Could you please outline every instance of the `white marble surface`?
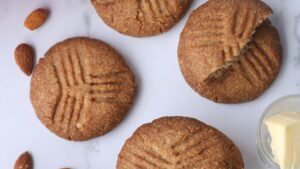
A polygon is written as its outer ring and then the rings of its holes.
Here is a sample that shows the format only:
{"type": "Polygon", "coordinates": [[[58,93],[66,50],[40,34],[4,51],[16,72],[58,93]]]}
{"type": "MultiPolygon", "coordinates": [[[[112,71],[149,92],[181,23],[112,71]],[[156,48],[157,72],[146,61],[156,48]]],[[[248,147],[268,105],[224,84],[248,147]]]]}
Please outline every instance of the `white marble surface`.
{"type": "Polygon", "coordinates": [[[274,9],[274,14],[271,18],[272,22],[279,28],[284,50],[284,62],[278,78],[269,90],[257,100],[249,103],[234,105],[215,104],[197,95],[185,82],[179,70],[176,51],[179,35],[190,11],[204,2],[203,0],[196,0],[187,14],[178,25],[169,32],[155,37],[138,39],[125,36],[118,33],[106,26],[97,16],[89,0],[0,0],[0,131],[0,169],[13,168],[14,161],[18,155],[24,151],[28,150],[34,155],[35,169],[53,169],[67,166],[76,169],[111,169],[115,168],[118,153],[125,139],[129,137],[138,126],[159,117],[169,115],[178,115],[194,117],[214,126],[232,138],[242,152],[247,169],[265,169],[258,157],[255,146],[256,138],[256,129],[259,118],[262,112],[268,104],[279,97],[289,94],[300,93],[300,0],[269,0],[265,1],[274,9]],[[20,72],[15,63],[13,55],[14,49],[19,43],[24,42],[32,44],[36,49],[37,56],[42,57],[49,47],[61,40],[75,36],[88,36],[104,40],[116,48],[126,59],[135,71],[139,81],[140,91],[134,107],[123,123],[107,135],[85,142],[70,142],[59,138],[47,130],[37,119],[34,112],[29,99],[29,87],[30,79],[20,72]],[[51,16],[46,24],[40,29],[34,32],[27,31],[22,25],[25,16],[34,9],[40,7],[48,7],[51,11],[51,16]]]}

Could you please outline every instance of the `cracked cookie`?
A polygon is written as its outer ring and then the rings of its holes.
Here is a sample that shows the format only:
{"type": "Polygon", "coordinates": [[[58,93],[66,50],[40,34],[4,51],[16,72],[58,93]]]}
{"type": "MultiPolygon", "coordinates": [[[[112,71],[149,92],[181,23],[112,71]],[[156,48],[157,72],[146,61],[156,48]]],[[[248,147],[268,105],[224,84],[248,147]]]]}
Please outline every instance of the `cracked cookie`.
{"type": "Polygon", "coordinates": [[[132,36],[139,37],[151,36],[163,33],[171,29],[182,17],[193,0],[91,0],[98,14],[107,25],[121,33],[132,36]]]}
{"type": "Polygon", "coordinates": [[[270,86],[277,76],[281,65],[282,53],[279,36],[277,30],[268,19],[272,12],[271,8],[259,0],[210,0],[192,12],[184,29],[181,34],[178,50],[178,56],[180,68],[183,75],[188,84],[197,92],[201,95],[216,102],[225,103],[238,103],[250,101],[258,97],[270,86]]]}
{"type": "Polygon", "coordinates": [[[82,37],[68,39],[59,43],[50,48],[45,55],[39,62],[34,70],[31,82],[30,95],[33,106],[37,116],[46,127],[60,137],[70,140],[78,141],[90,139],[104,134],[110,131],[120,123],[126,115],[133,103],[136,90],[136,85],[134,75],[123,59],[120,54],[107,44],[99,40],[82,37]]]}
{"type": "Polygon", "coordinates": [[[140,169],[144,168],[151,169],[159,168],[178,169],[189,169],[193,168],[210,169],[243,169],[244,167],[243,160],[240,151],[230,139],[218,130],[195,119],[184,117],[165,117],[155,120],[151,123],[145,124],[138,128],[131,137],[127,140],[119,154],[117,165],[116,169],[140,169]]]}

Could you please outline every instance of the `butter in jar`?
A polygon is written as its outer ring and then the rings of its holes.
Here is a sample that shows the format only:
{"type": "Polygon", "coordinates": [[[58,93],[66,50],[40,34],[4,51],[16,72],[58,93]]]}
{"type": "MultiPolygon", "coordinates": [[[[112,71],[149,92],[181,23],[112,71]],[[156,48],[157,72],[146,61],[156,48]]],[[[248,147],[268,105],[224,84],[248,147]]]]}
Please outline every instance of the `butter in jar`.
{"type": "Polygon", "coordinates": [[[272,152],[275,158],[276,163],[277,162],[281,169],[300,169],[300,113],[292,112],[283,112],[272,116],[266,119],[265,123],[267,126],[269,133],[271,137],[271,146],[272,152]]]}

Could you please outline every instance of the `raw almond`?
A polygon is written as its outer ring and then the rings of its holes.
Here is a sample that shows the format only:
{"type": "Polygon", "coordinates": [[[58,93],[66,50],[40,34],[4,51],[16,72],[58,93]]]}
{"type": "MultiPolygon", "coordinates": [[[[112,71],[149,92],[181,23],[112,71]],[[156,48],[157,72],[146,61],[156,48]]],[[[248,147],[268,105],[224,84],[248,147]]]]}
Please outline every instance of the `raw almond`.
{"type": "Polygon", "coordinates": [[[34,30],[38,28],[43,24],[44,24],[48,17],[49,12],[47,10],[40,8],[38,9],[37,9],[31,12],[26,18],[24,22],[24,26],[29,29],[33,31],[34,30]]]}
{"type": "Polygon", "coordinates": [[[27,44],[20,44],[15,50],[14,56],[15,54],[15,60],[17,64],[24,73],[29,76],[31,73],[33,69],[34,61],[34,52],[32,48],[32,47],[27,44]]]}
{"type": "Polygon", "coordinates": [[[14,167],[14,169],[32,169],[33,167],[32,158],[31,156],[28,152],[24,152],[26,153],[21,154],[17,160],[16,161],[14,167]]]}

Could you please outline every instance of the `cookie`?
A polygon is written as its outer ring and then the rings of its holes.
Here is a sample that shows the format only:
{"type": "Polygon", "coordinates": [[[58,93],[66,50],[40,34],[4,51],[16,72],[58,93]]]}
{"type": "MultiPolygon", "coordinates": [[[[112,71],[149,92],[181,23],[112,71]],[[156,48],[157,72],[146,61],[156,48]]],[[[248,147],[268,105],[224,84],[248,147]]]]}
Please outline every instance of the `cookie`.
{"type": "Polygon", "coordinates": [[[280,68],[282,55],[280,40],[277,30],[272,25],[268,18],[272,14],[272,10],[265,4],[259,0],[211,0],[192,12],[184,29],[181,34],[178,50],[178,58],[181,71],[185,79],[192,88],[201,95],[216,102],[225,103],[239,103],[253,100],[261,95],[270,86],[277,76],[280,68]]]}
{"type": "Polygon", "coordinates": [[[238,149],[232,141],[218,130],[195,119],[184,117],[164,117],[147,124],[145,124],[138,128],[130,138],[125,143],[119,155],[117,163],[117,169],[152,169],[157,168],[180,169],[200,168],[203,169],[243,169],[244,167],[242,156],[238,149]]]}
{"type": "Polygon", "coordinates": [[[171,29],[182,17],[193,0],[91,0],[98,14],[107,25],[121,33],[132,36],[139,37],[151,36],[163,33],[171,29]]]}
{"type": "Polygon", "coordinates": [[[56,44],[47,51],[44,58],[41,58],[34,71],[31,82],[30,95],[33,106],[37,116],[40,120],[50,131],[63,138],[70,140],[78,141],[90,139],[107,133],[119,124],[123,120],[133,103],[136,90],[136,85],[134,75],[123,59],[120,54],[107,44],[99,40],[81,37],[72,38],[56,44]]]}

